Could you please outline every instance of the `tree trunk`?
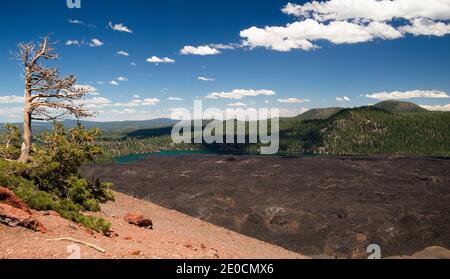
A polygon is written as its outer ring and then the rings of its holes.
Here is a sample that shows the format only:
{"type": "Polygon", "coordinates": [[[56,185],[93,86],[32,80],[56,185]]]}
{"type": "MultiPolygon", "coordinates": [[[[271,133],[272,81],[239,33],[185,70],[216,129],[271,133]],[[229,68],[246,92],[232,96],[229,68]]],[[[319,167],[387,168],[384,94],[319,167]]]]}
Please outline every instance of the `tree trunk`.
{"type": "Polygon", "coordinates": [[[18,161],[26,163],[30,161],[30,157],[32,144],[32,112],[30,107],[31,103],[30,98],[31,100],[31,71],[27,66],[26,71],[25,82],[25,91],[24,95],[25,99],[24,115],[23,130],[23,142],[21,151],[21,155],[18,161]]]}
{"type": "Polygon", "coordinates": [[[23,142],[21,152],[21,156],[19,160],[20,162],[24,162],[25,163],[30,161],[30,157],[32,141],[31,119],[31,113],[25,110],[24,114],[23,135],[23,142]]]}

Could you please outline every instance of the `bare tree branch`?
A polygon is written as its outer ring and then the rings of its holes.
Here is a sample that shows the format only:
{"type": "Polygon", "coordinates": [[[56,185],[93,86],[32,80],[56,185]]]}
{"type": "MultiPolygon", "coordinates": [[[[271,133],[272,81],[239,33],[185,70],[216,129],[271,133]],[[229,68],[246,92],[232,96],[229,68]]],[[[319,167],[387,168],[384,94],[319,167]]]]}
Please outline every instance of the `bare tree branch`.
{"type": "Polygon", "coordinates": [[[93,116],[94,114],[85,109],[81,101],[85,97],[88,92],[86,89],[76,87],[77,78],[73,75],[69,75],[65,77],[60,77],[59,69],[50,67],[42,62],[58,59],[58,57],[47,36],[39,44],[33,43],[20,43],[18,46],[18,51],[16,55],[24,68],[25,91],[24,92],[25,99],[24,114],[24,143],[22,149],[21,161],[28,161],[30,157],[32,132],[31,127],[32,120],[56,120],[68,115],[72,115],[77,118],[84,118],[93,116]]]}

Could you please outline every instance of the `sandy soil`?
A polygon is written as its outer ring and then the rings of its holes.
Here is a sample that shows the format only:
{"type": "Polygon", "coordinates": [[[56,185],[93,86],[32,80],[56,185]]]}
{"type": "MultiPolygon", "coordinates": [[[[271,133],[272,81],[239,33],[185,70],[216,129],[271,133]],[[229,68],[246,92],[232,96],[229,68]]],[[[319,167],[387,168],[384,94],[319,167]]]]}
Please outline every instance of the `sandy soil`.
{"type": "Polygon", "coordinates": [[[116,190],[153,202],[166,208],[174,209],[200,219],[305,255],[324,255],[347,258],[363,258],[367,256],[366,249],[369,244],[378,244],[382,249],[382,256],[410,255],[431,246],[450,248],[450,160],[445,158],[401,157],[318,157],[292,158],[232,156],[184,156],[180,157],[152,157],[147,160],[125,165],[113,164],[101,164],[83,168],[87,175],[114,182],[116,190]]]}
{"type": "Polygon", "coordinates": [[[107,253],[102,253],[80,244],[81,258],[92,259],[119,259],[123,258],[168,259],[262,259],[266,258],[293,259],[302,259],[304,256],[286,250],[201,221],[172,210],[168,210],[148,202],[138,200],[116,192],[116,201],[103,205],[101,216],[112,222],[114,231],[117,235],[109,238],[76,225],[57,216],[47,215],[41,212],[35,212],[36,217],[47,227],[48,232],[44,234],[34,232],[20,228],[11,228],[0,224],[0,259],[66,259],[72,254],[67,249],[71,242],[63,241],[50,242],[46,240],[65,237],[69,237],[84,241],[104,249],[107,253]],[[154,230],[142,229],[124,222],[123,217],[130,212],[143,214],[153,219],[154,230]]]}

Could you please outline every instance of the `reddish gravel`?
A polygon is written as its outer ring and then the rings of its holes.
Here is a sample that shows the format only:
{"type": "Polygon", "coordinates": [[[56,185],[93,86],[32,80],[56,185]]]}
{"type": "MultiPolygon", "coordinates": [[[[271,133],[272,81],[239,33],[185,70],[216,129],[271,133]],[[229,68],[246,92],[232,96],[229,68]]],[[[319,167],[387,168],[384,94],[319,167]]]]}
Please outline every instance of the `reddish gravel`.
{"type": "Polygon", "coordinates": [[[125,258],[166,259],[262,259],[266,258],[293,259],[302,259],[306,257],[243,235],[207,223],[172,210],[168,210],[148,202],[135,199],[116,192],[116,201],[103,205],[101,216],[112,222],[114,232],[118,235],[110,238],[89,231],[57,216],[51,215],[46,216],[41,212],[34,212],[34,214],[44,225],[48,229],[47,233],[37,233],[21,228],[11,228],[0,224],[0,259],[65,259],[71,255],[67,250],[72,243],[67,241],[57,241],[51,242],[46,240],[69,237],[87,242],[107,251],[102,253],[80,244],[81,258],[94,259],[121,259],[125,258]],[[155,229],[151,230],[137,227],[124,221],[124,216],[131,212],[136,212],[152,218],[155,229]]]}

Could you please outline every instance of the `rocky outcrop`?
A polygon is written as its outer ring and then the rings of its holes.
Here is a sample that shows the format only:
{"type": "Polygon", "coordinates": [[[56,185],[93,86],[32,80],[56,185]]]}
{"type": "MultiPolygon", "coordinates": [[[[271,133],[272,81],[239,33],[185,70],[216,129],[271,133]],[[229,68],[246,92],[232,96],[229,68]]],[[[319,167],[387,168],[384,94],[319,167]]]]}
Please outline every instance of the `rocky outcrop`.
{"type": "Polygon", "coordinates": [[[429,247],[425,249],[422,251],[416,253],[411,256],[400,256],[386,258],[389,259],[450,259],[450,250],[437,246],[432,246],[434,247],[429,247]]]}
{"type": "Polygon", "coordinates": [[[128,213],[124,218],[125,222],[135,225],[139,227],[149,229],[153,229],[153,222],[151,219],[147,218],[142,215],[138,214],[128,213]]]}
{"type": "Polygon", "coordinates": [[[416,253],[411,257],[418,259],[450,259],[450,250],[446,249],[442,247],[435,246],[433,247],[429,247],[422,251],[416,253]]]}
{"type": "Polygon", "coordinates": [[[4,224],[11,227],[15,227],[20,226],[34,231],[41,232],[46,232],[45,227],[35,218],[29,213],[21,209],[13,207],[7,204],[0,203],[0,223],[4,224]]]}
{"type": "Polygon", "coordinates": [[[0,223],[4,224],[11,227],[15,227],[20,226],[34,231],[41,232],[46,232],[46,228],[34,217],[30,209],[23,200],[16,196],[13,192],[6,188],[0,187],[0,223]]]}
{"type": "Polygon", "coordinates": [[[30,214],[31,214],[31,211],[27,204],[21,199],[15,195],[12,191],[6,188],[2,187],[0,187],[0,203],[9,205],[15,208],[21,209],[22,210],[30,214]]]}

